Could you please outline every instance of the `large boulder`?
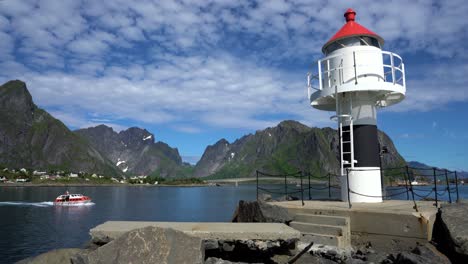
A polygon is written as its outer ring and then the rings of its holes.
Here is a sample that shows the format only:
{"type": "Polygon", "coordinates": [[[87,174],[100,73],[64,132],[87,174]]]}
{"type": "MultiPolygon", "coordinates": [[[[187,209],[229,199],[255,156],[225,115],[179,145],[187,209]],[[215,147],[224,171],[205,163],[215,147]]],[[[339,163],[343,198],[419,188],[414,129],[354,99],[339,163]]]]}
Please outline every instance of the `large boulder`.
{"type": "Polygon", "coordinates": [[[434,226],[433,237],[438,246],[438,248],[450,258],[453,262],[468,263],[468,209],[468,201],[461,201],[457,203],[447,204],[443,204],[438,215],[434,226]]]}
{"type": "Polygon", "coordinates": [[[388,264],[392,263],[393,264],[451,264],[450,260],[444,255],[437,251],[431,244],[427,243],[428,244],[416,246],[413,250],[409,251],[404,251],[397,254],[391,254],[384,260],[380,263],[388,264]]]}
{"type": "Polygon", "coordinates": [[[82,249],[72,248],[66,248],[64,249],[58,249],[47,252],[37,256],[21,260],[21,261],[17,262],[17,264],[59,264],[70,263],[70,258],[74,255],[83,251],[82,249]]]}
{"type": "Polygon", "coordinates": [[[233,217],[232,222],[256,222],[279,223],[283,223],[287,224],[293,220],[292,216],[288,213],[287,209],[275,205],[271,205],[267,203],[255,201],[246,201],[240,200],[237,208],[235,212],[233,217]]]}
{"type": "Polygon", "coordinates": [[[101,264],[112,263],[159,263],[163,264],[172,263],[176,263],[199,264],[204,263],[204,249],[202,239],[186,235],[185,233],[168,228],[163,228],[150,226],[130,231],[90,253],[84,254],[79,254],[72,258],[72,264],[90,264],[97,263],[101,264]]]}

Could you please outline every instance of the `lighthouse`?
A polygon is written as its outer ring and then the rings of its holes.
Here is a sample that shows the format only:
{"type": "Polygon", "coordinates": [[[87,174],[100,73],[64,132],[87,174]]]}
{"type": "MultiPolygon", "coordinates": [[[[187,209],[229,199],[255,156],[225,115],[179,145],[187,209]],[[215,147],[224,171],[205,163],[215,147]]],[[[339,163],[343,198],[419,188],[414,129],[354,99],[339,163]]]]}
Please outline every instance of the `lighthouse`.
{"type": "Polygon", "coordinates": [[[325,57],[318,61],[318,71],[316,75],[308,74],[307,78],[308,88],[308,96],[312,107],[319,110],[330,111],[337,113],[331,118],[338,122],[341,193],[342,201],[374,203],[382,202],[382,191],[380,153],[377,125],[377,110],[386,107],[399,103],[404,99],[406,90],[404,66],[402,59],[398,54],[382,50],[384,39],[375,33],[362,26],[355,21],[356,13],[353,9],[348,9],[344,15],[346,22],[344,26],[323,45],[322,50],[325,57]]]}

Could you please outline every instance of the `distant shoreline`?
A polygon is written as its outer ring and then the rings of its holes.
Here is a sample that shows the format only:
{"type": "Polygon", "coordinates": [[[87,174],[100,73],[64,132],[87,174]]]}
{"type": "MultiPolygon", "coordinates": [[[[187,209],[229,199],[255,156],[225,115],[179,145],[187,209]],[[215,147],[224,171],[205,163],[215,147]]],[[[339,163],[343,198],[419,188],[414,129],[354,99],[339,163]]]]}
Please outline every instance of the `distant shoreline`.
{"type": "Polygon", "coordinates": [[[182,184],[178,185],[158,184],[157,185],[151,184],[114,184],[110,183],[100,184],[75,183],[66,184],[60,183],[53,184],[48,183],[6,183],[0,184],[0,188],[3,187],[209,187],[214,185],[206,184],[182,184]]]}

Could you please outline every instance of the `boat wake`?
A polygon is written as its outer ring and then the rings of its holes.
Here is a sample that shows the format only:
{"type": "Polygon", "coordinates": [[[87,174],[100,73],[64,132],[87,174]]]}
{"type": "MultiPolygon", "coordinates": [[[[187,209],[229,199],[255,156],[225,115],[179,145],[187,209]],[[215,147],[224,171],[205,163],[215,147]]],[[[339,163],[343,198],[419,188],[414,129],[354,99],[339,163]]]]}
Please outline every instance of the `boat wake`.
{"type": "Polygon", "coordinates": [[[15,202],[7,201],[5,202],[0,202],[0,206],[25,206],[44,207],[50,207],[54,205],[53,202],[49,201],[39,202],[15,202]]]}
{"type": "MultiPolygon", "coordinates": [[[[7,201],[3,201],[5,202],[0,202],[0,206],[21,206],[25,207],[29,206],[38,207],[50,207],[54,206],[54,204],[55,203],[51,201],[37,202],[25,202],[7,201]]],[[[87,202],[89,203],[69,204],[65,204],[55,205],[55,206],[77,207],[86,206],[92,206],[96,204],[92,202],[87,202]]]]}

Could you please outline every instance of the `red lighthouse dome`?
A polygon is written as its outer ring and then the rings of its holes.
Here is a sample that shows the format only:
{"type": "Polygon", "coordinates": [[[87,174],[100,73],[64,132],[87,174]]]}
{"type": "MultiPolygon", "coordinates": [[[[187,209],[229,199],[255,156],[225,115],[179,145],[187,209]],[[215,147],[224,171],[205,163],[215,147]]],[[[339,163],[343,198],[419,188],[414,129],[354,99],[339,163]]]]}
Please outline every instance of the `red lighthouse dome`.
{"type": "Polygon", "coordinates": [[[345,12],[344,16],[346,19],[346,24],[323,46],[322,51],[323,53],[328,54],[327,50],[329,49],[332,44],[339,44],[340,40],[352,37],[369,37],[373,40],[376,40],[381,47],[383,46],[384,42],[383,38],[382,38],[375,33],[369,30],[356,22],[355,23],[356,12],[350,8],[345,12]]]}

